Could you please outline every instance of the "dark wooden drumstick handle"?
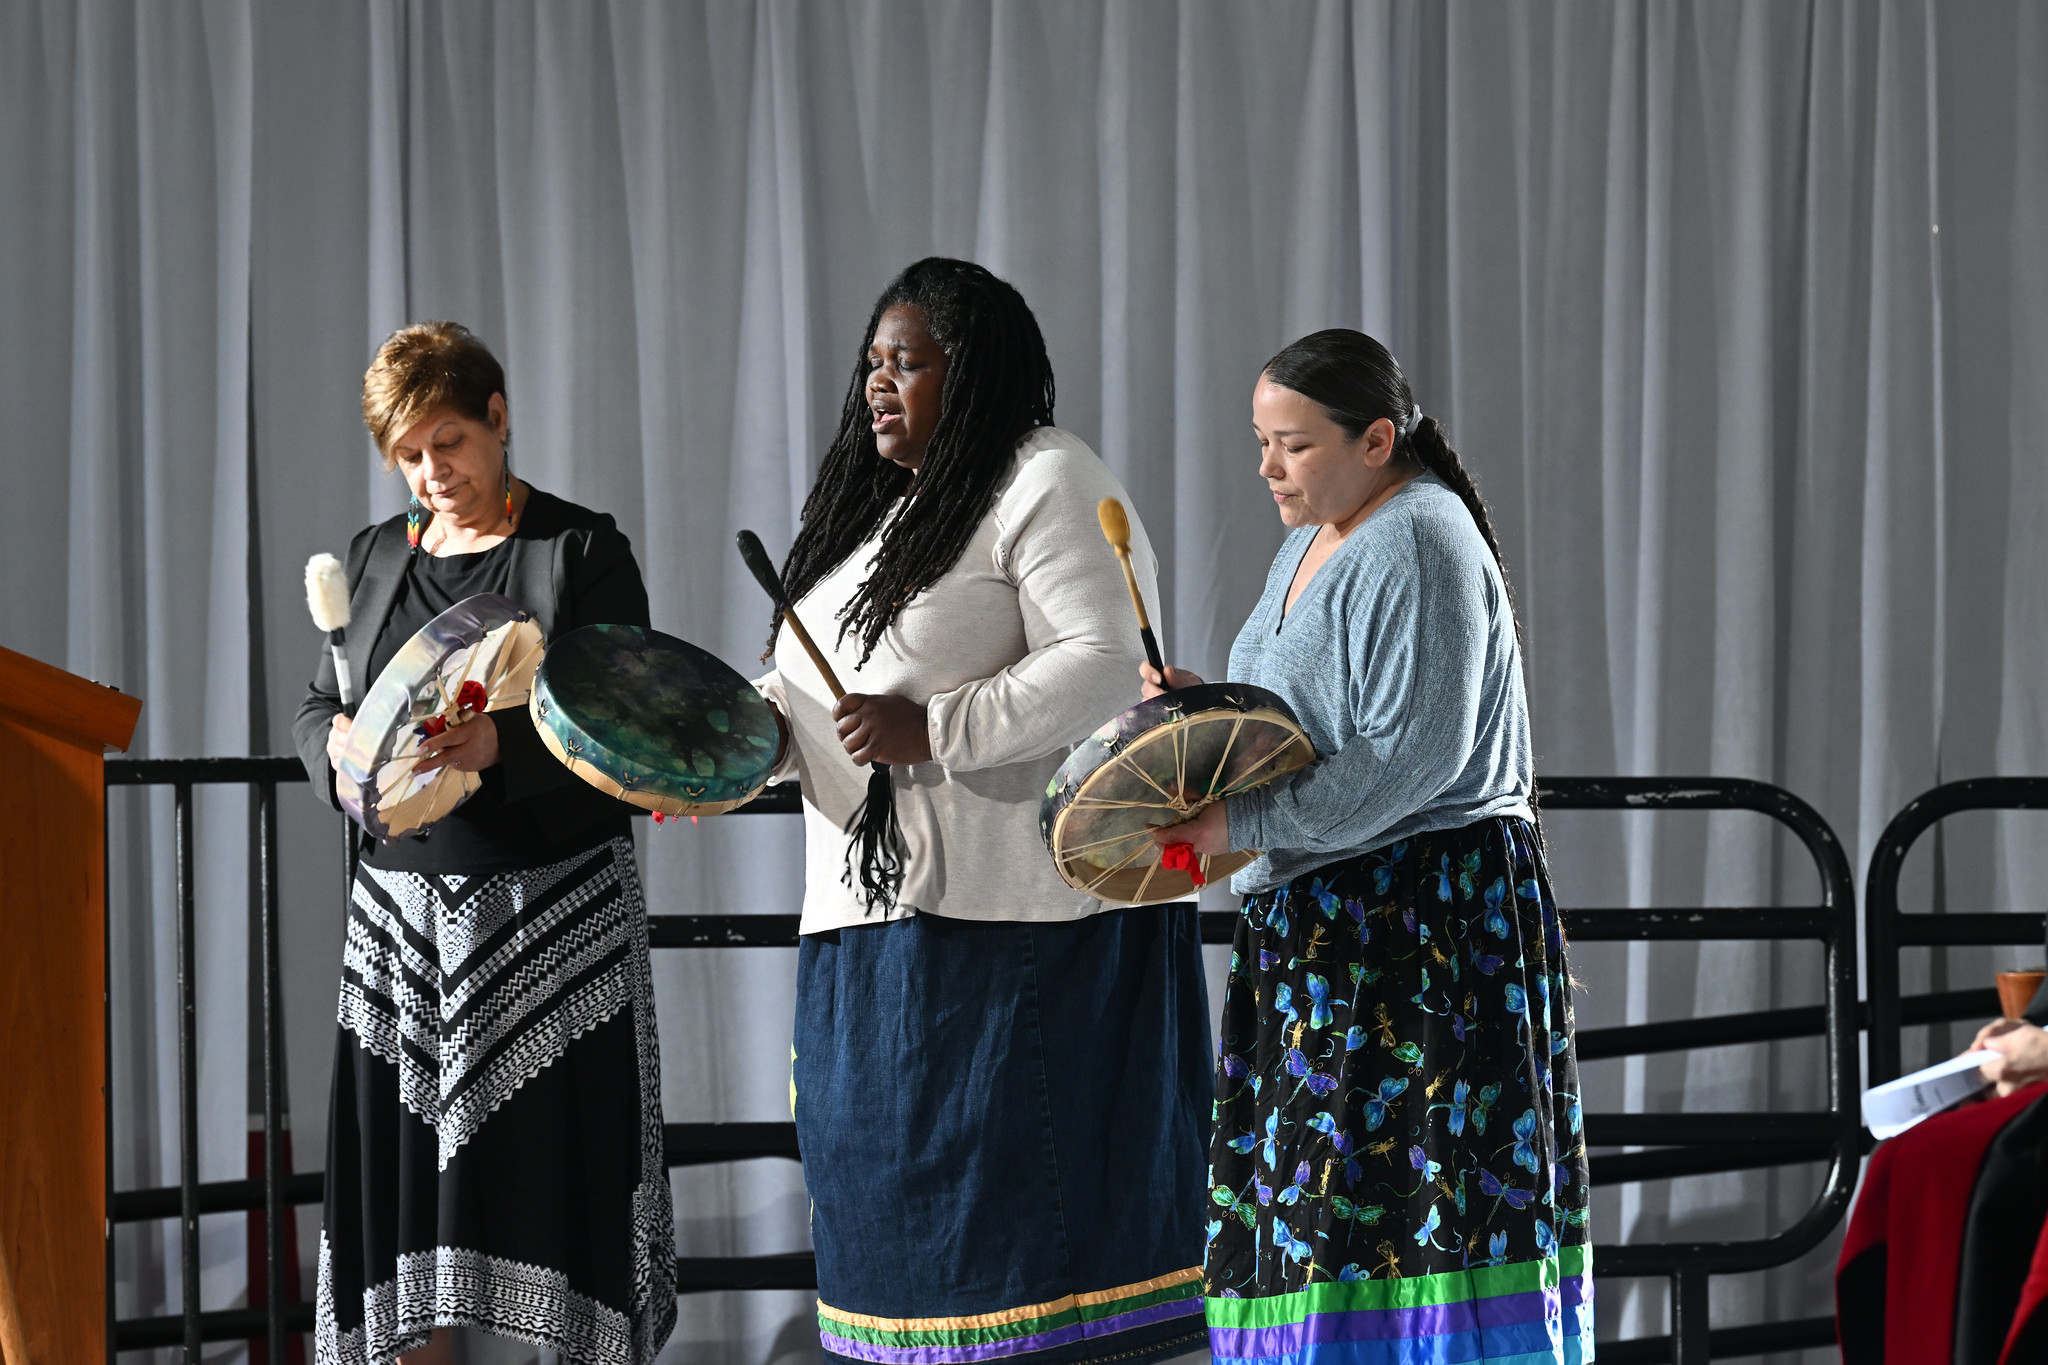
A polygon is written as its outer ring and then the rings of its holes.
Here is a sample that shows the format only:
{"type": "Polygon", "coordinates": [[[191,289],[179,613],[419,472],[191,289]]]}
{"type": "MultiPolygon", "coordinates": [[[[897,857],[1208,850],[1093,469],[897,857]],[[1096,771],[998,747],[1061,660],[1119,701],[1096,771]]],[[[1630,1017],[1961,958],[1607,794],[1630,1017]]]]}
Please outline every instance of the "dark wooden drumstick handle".
{"type": "Polygon", "coordinates": [[[817,668],[837,701],[846,695],[837,676],[792,608],[779,575],[757,535],[750,530],[743,529],[736,535],[737,544],[744,563],[778,608],[784,621],[791,629],[817,668]]]}
{"type": "MultiPolygon", "coordinates": [[[[1145,619],[1141,602],[1138,608],[1141,642],[1149,664],[1158,673],[1161,687],[1171,688],[1153,630],[1145,619]]],[[[1127,551],[1119,551],[1135,602],[1139,598],[1127,551]]]]}

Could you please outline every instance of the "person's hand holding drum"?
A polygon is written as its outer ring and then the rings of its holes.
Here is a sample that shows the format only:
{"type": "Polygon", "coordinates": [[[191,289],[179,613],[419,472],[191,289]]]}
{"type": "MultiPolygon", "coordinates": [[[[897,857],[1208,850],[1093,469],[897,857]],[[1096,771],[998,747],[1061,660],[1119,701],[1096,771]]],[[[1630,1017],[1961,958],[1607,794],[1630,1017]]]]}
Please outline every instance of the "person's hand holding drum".
{"type": "Polygon", "coordinates": [[[1155,827],[1152,831],[1153,842],[1162,847],[1178,844],[1187,844],[1195,855],[1219,855],[1230,852],[1227,808],[1222,800],[1213,800],[1202,808],[1194,817],[1180,823],[1155,827]]]}
{"type": "Polygon", "coordinates": [[[352,724],[352,718],[345,712],[336,712],[333,717],[329,734],[326,741],[326,753],[330,764],[338,773],[342,754],[347,744],[352,724]]]}
{"type": "Polygon", "coordinates": [[[495,765],[499,760],[499,745],[496,726],[489,713],[478,713],[422,741],[420,747],[426,756],[412,770],[417,774],[448,767],[465,772],[480,772],[495,765]]]}

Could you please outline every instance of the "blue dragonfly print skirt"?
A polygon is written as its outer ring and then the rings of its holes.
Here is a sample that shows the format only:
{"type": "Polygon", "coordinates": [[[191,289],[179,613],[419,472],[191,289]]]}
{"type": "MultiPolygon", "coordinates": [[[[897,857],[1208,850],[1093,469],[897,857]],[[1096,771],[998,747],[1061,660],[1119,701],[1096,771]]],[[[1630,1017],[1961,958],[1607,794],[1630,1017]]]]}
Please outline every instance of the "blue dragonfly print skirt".
{"type": "Polygon", "coordinates": [[[1211,1346],[1216,1361],[1295,1365],[1575,1364],[1594,1358],[1587,1178],[1564,934],[1529,822],[1507,817],[1417,836],[1329,866],[1246,901],[1236,933],[1219,1056],[1205,1276],[1211,1346]]]}

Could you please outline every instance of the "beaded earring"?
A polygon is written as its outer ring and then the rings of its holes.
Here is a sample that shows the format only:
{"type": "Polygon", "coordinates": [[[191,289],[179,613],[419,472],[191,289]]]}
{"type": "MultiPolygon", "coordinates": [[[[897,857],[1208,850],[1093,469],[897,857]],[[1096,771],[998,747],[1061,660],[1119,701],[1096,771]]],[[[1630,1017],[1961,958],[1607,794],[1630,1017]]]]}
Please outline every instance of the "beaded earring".
{"type": "Polygon", "coordinates": [[[406,516],[408,542],[412,550],[417,550],[421,542],[425,518],[425,510],[416,496],[410,497],[406,516]]]}
{"type": "Polygon", "coordinates": [[[509,432],[500,440],[503,459],[503,475],[505,516],[508,524],[514,524],[512,481],[510,470],[510,441],[509,432]]]}

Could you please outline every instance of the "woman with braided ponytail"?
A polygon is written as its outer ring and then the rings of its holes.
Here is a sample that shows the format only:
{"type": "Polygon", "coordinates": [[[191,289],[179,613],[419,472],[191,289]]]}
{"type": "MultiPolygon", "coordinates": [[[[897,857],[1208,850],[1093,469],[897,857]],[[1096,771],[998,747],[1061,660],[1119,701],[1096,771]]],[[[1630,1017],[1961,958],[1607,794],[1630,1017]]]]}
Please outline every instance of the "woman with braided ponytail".
{"type": "MultiPolygon", "coordinates": [[[[793,1069],[795,1117],[812,1206],[821,1342],[827,1359],[964,1365],[1002,1357],[1033,1365],[1145,1361],[1197,1350],[1204,1339],[1199,1269],[1211,1067],[1198,929],[1192,905],[1112,908],[1067,888],[1045,854],[1036,819],[1045,788],[1072,745],[1138,699],[1138,649],[1120,569],[1098,531],[1097,501],[1126,493],[1084,441],[1053,426],[1053,375],[1036,321],[1017,290],[973,263],[931,258],[912,265],[886,289],[871,316],[840,419],[783,571],[784,589],[849,693],[836,703],[816,665],[792,643],[758,686],[786,719],[791,741],[780,776],[802,778],[807,846],[793,1069]]],[[[1143,585],[1157,600],[1150,543],[1133,517],[1132,551],[1143,585]]]]}
{"type": "MultiPolygon", "coordinates": [[[[1436,420],[1420,413],[1399,366],[1377,340],[1342,329],[1315,333],[1288,346],[1263,369],[1252,400],[1262,475],[1290,532],[1231,654],[1229,676],[1284,696],[1316,746],[1319,762],[1257,790],[1230,796],[1154,837],[1205,853],[1264,849],[1233,881],[1243,900],[1223,1021],[1209,1195],[1218,1209],[1204,1263],[1211,1346],[1216,1361],[1576,1362],[1593,1354],[1587,1187],[1564,941],[1535,822],[1534,786],[1519,638],[1503,560],[1487,507],[1436,420]]],[[[1147,695],[1200,681],[1176,668],[1164,679],[1141,665],[1147,695]]]]}

